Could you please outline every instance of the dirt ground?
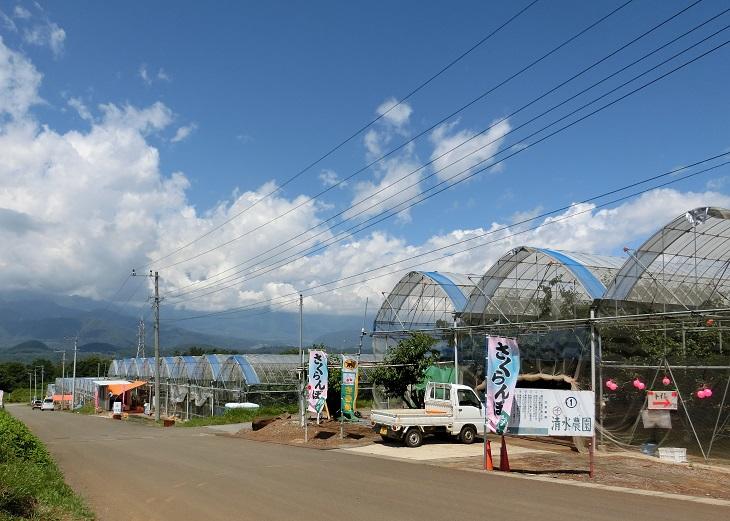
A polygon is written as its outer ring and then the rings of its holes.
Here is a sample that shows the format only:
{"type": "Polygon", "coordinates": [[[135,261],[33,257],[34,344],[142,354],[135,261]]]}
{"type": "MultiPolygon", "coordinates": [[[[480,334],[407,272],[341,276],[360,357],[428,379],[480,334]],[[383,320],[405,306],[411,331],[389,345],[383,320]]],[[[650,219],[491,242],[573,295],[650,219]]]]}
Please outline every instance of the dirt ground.
{"type": "MultiPolygon", "coordinates": [[[[730,469],[721,467],[712,467],[696,463],[676,464],[661,462],[656,458],[625,452],[597,452],[595,462],[595,478],[589,478],[588,454],[581,454],[567,444],[541,440],[508,438],[508,445],[530,448],[541,451],[537,453],[523,453],[509,457],[511,472],[566,480],[587,482],[629,488],[730,500],[730,469]]],[[[319,426],[313,424],[309,426],[307,447],[321,449],[347,448],[382,442],[379,435],[374,432],[367,423],[347,423],[343,424],[344,438],[340,438],[340,424],[336,421],[323,420],[319,426]]],[[[304,435],[295,414],[278,419],[257,431],[241,431],[237,436],[253,440],[299,446],[304,446],[304,435]]],[[[476,457],[430,460],[424,464],[465,469],[483,469],[483,458],[476,457]]],[[[492,448],[495,468],[499,468],[499,440],[493,439],[492,448]]],[[[426,443],[436,443],[427,438],[426,443]]]]}
{"type": "MultiPolygon", "coordinates": [[[[369,444],[376,440],[380,440],[380,436],[371,429],[369,424],[357,423],[343,423],[343,438],[340,437],[340,422],[332,420],[322,420],[319,426],[312,422],[308,428],[308,438],[307,447],[322,449],[330,449],[360,446],[369,444]]],[[[286,415],[256,431],[242,431],[237,436],[253,440],[300,446],[304,444],[304,431],[299,425],[299,418],[295,415],[286,415]]]]}
{"type": "MultiPolygon", "coordinates": [[[[551,451],[531,454],[526,452],[509,458],[511,472],[527,475],[536,475],[553,478],[645,490],[730,500],[730,471],[724,467],[713,467],[696,463],[687,463],[683,464],[662,462],[656,458],[628,452],[597,452],[595,460],[595,477],[590,479],[588,455],[579,453],[569,447],[548,442],[508,439],[508,444],[516,445],[551,451]]],[[[437,465],[455,468],[483,469],[483,458],[464,458],[457,460],[432,462],[437,465]]],[[[495,468],[499,468],[499,442],[495,440],[491,443],[495,468]]]]}

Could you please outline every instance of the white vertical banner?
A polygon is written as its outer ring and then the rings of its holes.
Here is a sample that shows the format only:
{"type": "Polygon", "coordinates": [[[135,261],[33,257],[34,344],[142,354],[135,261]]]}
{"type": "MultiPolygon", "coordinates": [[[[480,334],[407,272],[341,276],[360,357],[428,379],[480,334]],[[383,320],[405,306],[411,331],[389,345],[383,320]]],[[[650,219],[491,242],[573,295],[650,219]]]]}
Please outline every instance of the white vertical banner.
{"type": "Polygon", "coordinates": [[[505,433],[510,419],[515,389],[520,368],[519,348],[516,339],[510,338],[487,336],[487,343],[486,372],[487,378],[486,395],[488,427],[490,431],[501,435],[505,433]]]}
{"type": "Polygon", "coordinates": [[[327,352],[319,350],[311,350],[309,354],[308,379],[307,391],[308,395],[308,411],[319,414],[322,410],[327,400],[328,381],[327,352]]]}

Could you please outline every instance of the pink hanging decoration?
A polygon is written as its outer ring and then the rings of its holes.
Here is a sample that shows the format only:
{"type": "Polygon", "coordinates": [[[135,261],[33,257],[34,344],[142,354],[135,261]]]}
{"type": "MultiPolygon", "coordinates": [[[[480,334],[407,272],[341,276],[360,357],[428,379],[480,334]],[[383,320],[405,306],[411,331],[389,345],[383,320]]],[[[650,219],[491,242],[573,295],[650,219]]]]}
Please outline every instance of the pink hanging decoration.
{"type": "Polygon", "coordinates": [[[614,382],[611,382],[610,389],[610,390],[615,391],[618,389],[618,385],[614,382]]]}
{"type": "Polygon", "coordinates": [[[639,382],[638,387],[639,390],[644,390],[646,388],[646,384],[642,382],[639,382]]]}
{"type": "Polygon", "coordinates": [[[610,390],[614,390],[613,387],[615,384],[615,383],[612,379],[608,379],[607,381],[606,379],[605,386],[610,390]]]}
{"type": "Polygon", "coordinates": [[[640,390],[644,388],[645,386],[645,384],[638,378],[636,378],[632,383],[635,388],[640,390]]]}
{"type": "Polygon", "coordinates": [[[698,398],[703,399],[706,397],[706,394],[704,389],[701,389],[697,391],[696,394],[698,398]]]}
{"type": "Polygon", "coordinates": [[[706,388],[704,391],[705,397],[707,398],[711,397],[713,393],[711,389],[710,388],[706,388]]]}
{"type": "Polygon", "coordinates": [[[664,378],[662,380],[663,385],[665,385],[666,386],[671,384],[671,380],[666,376],[664,376],[664,378]]]}

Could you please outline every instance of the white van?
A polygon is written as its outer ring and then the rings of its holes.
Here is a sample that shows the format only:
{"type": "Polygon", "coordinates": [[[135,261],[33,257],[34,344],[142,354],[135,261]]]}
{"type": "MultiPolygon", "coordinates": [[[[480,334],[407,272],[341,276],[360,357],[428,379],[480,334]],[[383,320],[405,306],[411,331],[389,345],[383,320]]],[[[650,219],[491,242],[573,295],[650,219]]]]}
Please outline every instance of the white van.
{"type": "Polygon", "coordinates": [[[43,402],[41,406],[41,411],[49,410],[54,411],[55,407],[54,401],[52,397],[48,397],[43,400],[43,402]]]}

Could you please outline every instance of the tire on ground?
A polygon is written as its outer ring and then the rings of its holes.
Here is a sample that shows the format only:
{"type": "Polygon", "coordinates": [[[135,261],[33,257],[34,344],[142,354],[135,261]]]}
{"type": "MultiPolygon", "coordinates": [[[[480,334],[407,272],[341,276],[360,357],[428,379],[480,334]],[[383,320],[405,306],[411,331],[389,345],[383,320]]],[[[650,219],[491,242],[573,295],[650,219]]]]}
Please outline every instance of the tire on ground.
{"type": "Polygon", "coordinates": [[[404,444],[408,447],[415,448],[421,446],[423,442],[423,434],[419,428],[415,427],[411,427],[406,433],[403,438],[404,444]]]}
{"type": "Polygon", "coordinates": [[[476,428],[472,425],[465,425],[462,429],[459,436],[460,441],[465,444],[472,444],[475,440],[477,433],[476,428]]]}

